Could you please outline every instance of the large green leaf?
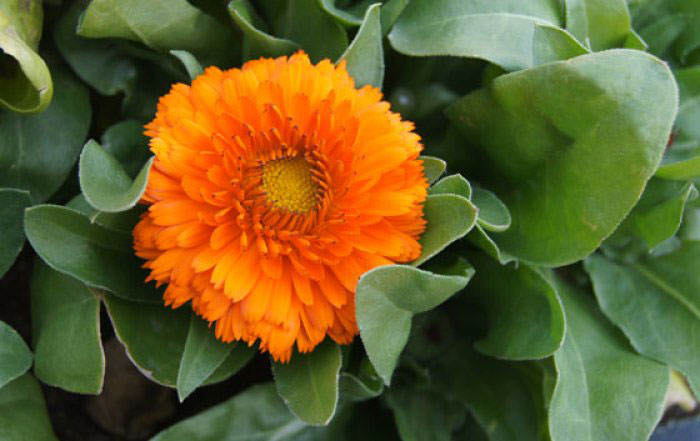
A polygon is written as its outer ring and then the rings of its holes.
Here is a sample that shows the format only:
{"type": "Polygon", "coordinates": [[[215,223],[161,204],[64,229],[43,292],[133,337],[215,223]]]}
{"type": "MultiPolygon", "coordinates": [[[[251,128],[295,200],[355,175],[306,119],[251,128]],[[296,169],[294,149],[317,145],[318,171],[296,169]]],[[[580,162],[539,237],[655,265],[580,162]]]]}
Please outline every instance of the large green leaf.
{"type": "Polygon", "coordinates": [[[559,2],[550,0],[505,0],[483,1],[441,0],[413,0],[407,6],[389,34],[389,39],[395,50],[408,55],[423,56],[450,55],[484,59],[508,70],[524,69],[547,62],[569,58],[586,53],[586,49],[567,32],[557,26],[561,23],[559,2]]]}
{"type": "Polygon", "coordinates": [[[140,269],[140,263],[134,254],[131,235],[124,232],[108,229],[90,221],[88,217],[70,208],[51,205],[40,205],[25,210],[25,232],[34,249],[50,267],[75,278],[90,286],[107,290],[123,298],[151,303],[160,303],[160,298],[152,286],[145,284],[146,272],[140,269]]]}
{"type": "Polygon", "coordinates": [[[4,441],[58,441],[53,431],[39,383],[31,375],[25,375],[0,389],[0,438],[4,441]]]}
{"type": "Polygon", "coordinates": [[[92,0],[80,19],[77,31],[80,36],[94,38],[122,38],[143,43],[150,48],[163,52],[173,49],[187,51],[193,54],[205,65],[216,64],[222,66],[231,65],[234,61],[235,52],[232,48],[235,36],[232,31],[185,0],[153,0],[146,2],[135,0],[92,0]]]}
{"type": "Polygon", "coordinates": [[[0,246],[0,278],[10,269],[21,250],[24,244],[25,239],[23,225],[24,209],[32,204],[28,192],[14,189],[0,188],[0,229],[3,233],[3,242],[0,246]]]}
{"type": "Polygon", "coordinates": [[[53,90],[50,72],[46,64],[38,54],[37,50],[42,31],[43,13],[41,0],[4,0],[0,5],[0,49],[4,55],[0,59],[0,69],[3,73],[0,77],[0,105],[21,113],[44,111],[51,101],[53,90]]]}
{"type": "Polygon", "coordinates": [[[404,385],[400,387],[392,387],[386,395],[386,401],[393,412],[397,428],[401,437],[402,441],[453,441],[453,432],[464,422],[465,410],[463,406],[453,401],[448,400],[440,394],[430,389],[421,388],[414,385],[404,385]]]}
{"type": "Polygon", "coordinates": [[[291,360],[287,363],[274,362],[272,366],[278,393],[282,397],[292,413],[307,424],[316,425],[327,425],[334,416],[338,402],[339,390],[338,383],[342,358],[339,346],[331,341],[326,341],[307,354],[294,354],[291,360]]]}
{"type": "Polygon", "coordinates": [[[417,267],[435,256],[453,242],[465,236],[476,224],[478,210],[467,198],[453,194],[432,194],[427,197],[424,206],[424,215],[428,223],[425,231],[421,236],[419,241],[422,247],[422,255],[411,264],[417,267]]]}
{"type": "Polygon", "coordinates": [[[122,45],[113,40],[97,40],[81,37],[76,34],[76,30],[80,16],[84,9],[82,2],[73,2],[60,19],[54,29],[54,41],[64,59],[80,78],[103,95],[113,95],[120,92],[130,93],[137,80],[137,66],[135,60],[125,54],[122,45]]]}
{"type": "Polygon", "coordinates": [[[549,408],[549,426],[553,441],[627,440],[631,441],[646,440],[662,415],[664,398],[669,379],[669,371],[667,367],[636,354],[617,330],[606,321],[586,294],[560,282],[556,284],[566,313],[567,331],[564,344],[554,357],[558,377],[549,408]]]}
{"type": "Polygon", "coordinates": [[[341,423],[341,427],[310,427],[292,415],[278,395],[273,384],[267,383],[254,386],[226,401],[195,416],[180,422],[154,436],[150,441],[180,441],[184,440],[197,441],[268,441],[339,441],[343,439],[342,421],[335,419],[331,426],[341,423]]]}
{"type": "Polygon", "coordinates": [[[501,265],[496,261],[480,253],[469,253],[468,258],[473,265],[476,271],[466,293],[480,304],[487,313],[489,329],[485,337],[475,343],[475,348],[484,354],[499,358],[515,360],[540,359],[549,356],[559,349],[564,339],[565,327],[564,312],[554,288],[535,270],[524,264],[514,267],[501,265]]]}
{"type": "Polygon", "coordinates": [[[0,186],[28,190],[34,203],[40,203],[48,199],[61,185],[72,168],[87,134],[91,113],[87,90],[62,69],[57,68],[53,71],[56,88],[56,93],[49,107],[39,115],[26,116],[10,113],[3,113],[0,119],[0,186]]]}
{"type": "Polygon", "coordinates": [[[317,62],[324,58],[335,60],[343,53],[348,45],[347,33],[343,27],[321,9],[317,0],[270,0],[263,3],[262,8],[266,8],[275,36],[290,40],[299,45],[308,54],[312,61],[317,62]]]}
{"type": "Polygon", "coordinates": [[[22,338],[15,330],[4,322],[0,321],[0,390],[8,383],[23,375],[31,367],[33,355],[22,338]]]}
{"type": "Polygon", "coordinates": [[[101,394],[105,372],[105,358],[101,342],[100,327],[100,300],[85,285],[70,277],[53,270],[37,258],[34,263],[31,285],[33,344],[35,351],[35,374],[42,382],[71,392],[85,394],[101,394]]]}
{"type": "Polygon", "coordinates": [[[566,29],[585,45],[596,51],[623,46],[632,31],[630,14],[625,0],[565,0],[566,24],[566,29]]]}
{"type": "Polygon", "coordinates": [[[377,372],[388,386],[400,355],[408,339],[413,315],[418,312],[423,312],[434,308],[465,287],[474,273],[473,269],[465,260],[460,259],[451,266],[443,266],[440,272],[451,275],[436,274],[409,266],[399,265],[382,266],[369,271],[359,279],[356,289],[356,315],[361,337],[369,358],[377,372]]]}
{"type": "Polygon", "coordinates": [[[79,179],[82,192],[88,203],[97,210],[107,212],[119,212],[128,210],[134,207],[145,191],[153,158],[147,162],[133,181],[128,175],[119,161],[115,158],[94,140],[90,140],[86,143],[80,156],[79,165],[79,179]]]}
{"type": "Polygon", "coordinates": [[[244,42],[243,53],[245,59],[252,59],[264,56],[273,57],[289,55],[299,49],[299,45],[289,40],[275,37],[266,32],[265,23],[256,13],[251,4],[248,0],[233,0],[228,3],[228,10],[233,20],[245,36],[244,42]]]}
{"type": "Polygon", "coordinates": [[[380,19],[380,8],[379,4],[373,4],[367,11],[364,19],[355,37],[343,54],[340,59],[346,61],[348,71],[355,81],[355,86],[358,88],[368,84],[381,89],[383,83],[384,73],[384,61],[381,24],[380,19]]]}
{"type": "Polygon", "coordinates": [[[520,259],[541,265],[556,266],[574,262],[591,253],[618,225],[638,200],[646,182],[659,164],[675,114],[677,103],[677,90],[669,68],[656,58],[638,51],[612,50],[583,56],[564,62],[558,62],[495,78],[489,86],[466,96],[448,109],[448,116],[478,148],[478,154],[483,155],[480,171],[489,188],[494,189],[511,211],[513,225],[506,231],[491,235],[501,250],[520,259]]]}
{"type": "Polygon", "coordinates": [[[650,257],[630,265],[620,265],[595,254],[585,261],[585,266],[592,279],[595,293],[604,313],[623,330],[636,350],[647,356],[666,363],[685,374],[696,394],[700,394],[700,349],[697,344],[700,334],[700,274],[697,270],[697,263],[700,259],[700,242],[686,240],[676,252],[655,258],[650,257]]]}
{"type": "Polygon", "coordinates": [[[209,378],[231,353],[234,348],[243,352],[249,361],[255,352],[249,350],[241,343],[234,345],[224,343],[216,339],[207,322],[193,314],[190,321],[189,329],[179,367],[177,379],[177,390],[180,401],[184,401],[192,392],[209,378]]]}

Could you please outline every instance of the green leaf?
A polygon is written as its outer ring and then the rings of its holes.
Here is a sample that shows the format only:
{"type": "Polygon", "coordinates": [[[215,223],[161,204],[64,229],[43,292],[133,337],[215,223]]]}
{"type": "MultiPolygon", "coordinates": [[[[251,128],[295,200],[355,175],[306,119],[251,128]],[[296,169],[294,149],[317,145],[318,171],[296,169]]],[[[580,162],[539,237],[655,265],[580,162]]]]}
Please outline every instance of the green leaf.
{"type": "Polygon", "coordinates": [[[56,89],[55,95],[47,110],[38,115],[26,116],[10,113],[3,113],[0,122],[0,186],[21,189],[29,191],[33,202],[40,203],[48,199],[61,185],[68,175],[77,159],[80,148],[87,134],[91,112],[87,90],[62,69],[54,68],[54,78],[56,89]]]}
{"type": "Polygon", "coordinates": [[[627,228],[645,241],[649,249],[653,249],[676,233],[680,227],[686,203],[697,196],[697,191],[691,182],[670,181],[662,179],[651,179],[648,184],[640,200],[623,224],[620,229],[627,228]]]}
{"type": "MultiPolygon", "coordinates": [[[[189,395],[214,373],[234,349],[234,345],[221,342],[215,338],[207,322],[193,314],[190,321],[189,329],[177,377],[177,385],[178,397],[182,403],[189,395]]],[[[252,356],[254,352],[246,351],[252,356]]]]}
{"type": "Polygon", "coordinates": [[[135,60],[124,53],[123,46],[113,40],[94,40],[81,37],[76,34],[79,18],[84,9],[82,2],[73,2],[65,13],[61,16],[54,29],[54,41],[62,56],[78,76],[89,85],[103,95],[112,95],[122,92],[129,94],[137,82],[137,66],[135,60]]]}
{"type": "Polygon", "coordinates": [[[265,56],[270,57],[275,57],[292,54],[299,49],[299,45],[292,41],[285,39],[275,37],[266,32],[266,27],[264,22],[257,14],[248,0],[233,0],[228,3],[228,10],[234,22],[243,33],[245,37],[244,42],[244,59],[254,59],[265,56]]]}
{"type": "Polygon", "coordinates": [[[327,425],[335,414],[339,396],[338,381],[342,358],[339,346],[331,341],[326,341],[307,354],[294,354],[291,360],[287,363],[273,362],[273,372],[278,393],[282,397],[292,413],[307,424],[316,425],[327,425]]]}
{"type": "Polygon", "coordinates": [[[40,205],[25,210],[25,233],[37,254],[53,269],[73,277],[92,287],[106,290],[126,299],[150,303],[159,303],[161,299],[152,286],[145,284],[146,272],[140,269],[140,262],[133,252],[131,234],[108,229],[92,222],[84,215],[70,208],[51,205],[40,205]]]}
{"type": "Polygon", "coordinates": [[[105,150],[122,164],[130,177],[135,177],[142,168],[150,155],[150,151],[148,148],[148,139],[143,134],[144,128],[142,123],[134,120],[124,120],[109,127],[103,134],[101,138],[101,145],[105,150]]]}
{"type": "Polygon", "coordinates": [[[423,163],[424,168],[424,172],[429,184],[433,184],[444,173],[446,169],[446,162],[439,158],[428,156],[421,156],[420,159],[423,163]]]}
{"type": "Polygon", "coordinates": [[[287,1],[271,0],[262,6],[268,9],[274,35],[297,43],[309,56],[313,62],[317,62],[324,58],[334,60],[341,56],[348,45],[347,33],[343,27],[321,9],[317,0],[291,0],[287,1]]]}
{"type": "Polygon", "coordinates": [[[511,0],[500,0],[489,2],[467,2],[460,0],[412,0],[402,13],[389,35],[390,42],[396,51],[413,56],[435,56],[442,55],[480,58],[500,66],[509,71],[529,68],[542,63],[574,57],[586,53],[586,49],[568,33],[557,26],[561,20],[559,6],[555,2],[544,0],[523,1],[511,0]]]}
{"type": "Polygon", "coordinates": [[[339,378],[339,391],[340,399],[355,402],[368,400],[381,395],[384,390],[384,386],[383,382],[380,378],[372,379],[372,381],[366,381],[369,379],[364,379],[347,372],[341,372],[339,378]]]}
{"type": "Polygon", "coordinates": [[[181,62],[185,68],[191,80],[193,80],[198,76],[202,74],[204,70],[198,60],[190,53],[186,51],[182,50],[169,50],[170,54],[177,58],[181,62]]]}
{"type": "Polygon", "coordinates": [[[20,190],[4,188],[0,188],[0,229],[3,233],[3,243],[0,247],[0,278],[10,269],[20,252],[25,242],[23,223],[24,209],[32,204],[28,192],[20,190]]]}
{"type": "MultiPolygon", "coordinates": [[[[662,415],[664,397],[669,378],[669,371],[667,367],[638,355],[631,349],[623,337],[600,313],[587,295],[559,281],[557,288],[566,312],[567,332],[564,344],[554,357],[558,378],[549,407],[549,426],[553,441],[627,440],[646,440],[662,415]]],[[[641,316],[635,313],[636,321],[641,316]]]]}
{"type": "Polygon", "coordinates": [[[435,195],[436,194],[451,194],[461,196],[470,200],[472,196],[472,188],[469,182],[464,177],[459,174],[455,174],[443,178],[430,187],[429,194],[435,195]]]}
{"type": "Polygon", "coordinates": [[[4,441],[58,441],[53,431],[39,383],[31,375],[25,375],[0,389],[0,438],[4,441]]]}
{"type": "Polygon", "coordinates": [[[503,265],[512,262],[517,262],[516,258],[500,249],[498,245],[478,222],[474,229],[468,234],[467,239],[494,259],[503,265]]]}
{"type": "Polygon", "coordinates": [[[83,394],[101,394],[105,372],[105,358],[101,342],[100,327],[100,300],[83,284],[72,278],[51,269],[38,258],[35,258],[31,282],[31,295],[33,338],[35,353],[35,374],[42,382],[71,392],[83,394]]]}
{"type": "Polygon", "coordinates": [[[0,78],[0,105],[8,108],[13,111],[23,113],[34,113],[44,111],[51,102],[53,91],[53,86],[49,70],[43,59],[38,55],[37,50],[42,31],[43,11],[40,0],[7,0],[0,3],[0,49],[4,55],[0,59],[0,70],[3,74],[0,78]]]}
{"type": "Polygon", "coordinates": [[[473,269],[465,260],[461,259],[450,267],[443,267],[441,272],[451,274],[447,275],[438,274],[403,265],[390,265],[376,268],[365,273],[358,282],[356,289],[356,315],[361,337],[369,358],[380,377],[388,386],[400,355],[405,346],[409,336],[412,318],[415,312],[423,312],[434,308],[465,287],[474,273],[473,269]]]}
{"type": "Polygon", "coordinates": [[[397,428],[401,437],[402,441],[453,441],[452,433],[464,422],[465,408],[454,401],[447,401],[444,396],[430,389],[422,389],[413,385],[406,385],[402,387],[392,387],[386,395],[386,402],[393,412],[397,428]]]}
{"type": "Polygon", "coordinates": [[[146,304],[124,300],[105,293],[103,300],[118,339],[124,346],[131,360],[146,377],[164,386],[175,387],[188,333],[191,313],[185,309],[172,310],[164,306],[146,304]]]}
{"type": "Polygon", "coordinates": [[[492,192],[478,187],[474,187],[471,199],[473,203],[479,210],[477,222],[486,230],[497,232],[502,232],[509,228],[512,219],[509,210],[497,196],[492,192]]]}
{"type": "Polygon", "coordinates": [[[380,5],[375,2],[367,11],[364,19],[355,37],[343,54],[339,60],[346,60],[348,71],[355,81],[355,86],[359,88],[368,84],[381,89],[384,76],[384,60],[382,38],[382,32],[380,18],[380,5]]]}
{"type": "Polygon", "coordinates": [[[153,158],[145,164],[136,178],[132,181],[118,160],[111,155],[94,140],[90,140],[86,143],[80,156],[79,167],[79,179],[82,192],[86,200],[97,210],[107,212],[121,212],[131,209],[136,205],[145,191],[153,158]]]}
{"type": "Polygon", "coordinates": [[[623,46],[631,32],[631,17],[625,0],[565,0],[566,29],[580,41],[593,50],[598,51],[623,46]]]}
{"type": "Polygon", "coordinates": [[[475,343],[475,348],[486,355],[504,359],[516,360],[539,359],[549,356],[559,349],[564,339],[565,327],[564,312],[555,290],[536,270],[524,264],[516,267],[504,266],[480,253],[470,253],[467,258],[473,263],[476,273],[468,287],[466,293],[485,309],[488,320],[488,332],[485,337],[475,343]]]}
{"type": "Polygon", "coordinates": [[[260,385],[255,385],[225,402],[211,408],[195,416],[180,422],[161,432],[149,441],[181,441],[185,439],[192,441],[253,440],[294,441],[312,439],[303,437],[311,432],[324,429],[310,428],[291,414],[278,395],[273,384],[268,383],[260,385]]]}
{"type": "Polygon", "coordinates": [[[700,394],[700,349],[696,343],[700,337],[700,275],[696,269],[700,256],[700,242],[686,240],[676,252],[655,258],[649,257],[633,264],[624,266],[595,255],[586,260],[585,267],[593,282],[594,291],[605,315],[623,330],[636,350],[642,354],[665,363],[685,374],[696,395],[700,394]]]}
{"type": "Polygon", "coordinates": [[[92,0],[80,19],[77,30],[78,35],[91,38],[121,38],[142,43],[151,48],[163,52],[174,49],[187,51],[193,54],[205,65],[215,64],[223,67],[233,64],[235,51],[231,49],[234,38],[232,31],[210,16],[191,5],[185,0],[153,0],[146,2],[135,0],[92,0]]]}
{"type": "Polygon", "coordinates": [[[609,50],[498,77],[487,87],[464,97],[448,109],[448,115],[484,156],[480,170],[488,187],[494,189],[510,210],[513,224],[507,231],[492,236],[500,249],[524,261],[549,266],[563,265],[577,261],[591,253],[619,224],[638,200],[646,182],[658,166],[669,134],[677,103],[677,92],[671,72],[660,60],[638,51],[626,50],[609,50]]]}
{"type": "Polygon", "coordinates": [[[431,378],[434,378],[438,389],[447,397],[455,400],[468,408],[481,427],[488,434],[489,441],[542,441],[546,432],[545,413],[542,390],[542,379],[534,368],[528,364],[501,361],[478,355],[472,351],[467,341],[462,340],[450,348],[431,369],[431,378]]]}
{"type": "Polygon", "coordinates": [[[422,255],[411,264],[418,267],[440,252],[453,242],[463,237],[473,228],[476,223],[478,209],[466,198],[452,194],[435,194],[427,197],[424,207],[424,215],[427,221],[427,226],[419,241],[422,247],[422,255]]]}
{"type": "Polygon", "coordinates": [[[24,374],[31,367],[33,355],[20,335],[11,327],[4,322],[0,320],[0,390],[7,384],[24,374]]]}

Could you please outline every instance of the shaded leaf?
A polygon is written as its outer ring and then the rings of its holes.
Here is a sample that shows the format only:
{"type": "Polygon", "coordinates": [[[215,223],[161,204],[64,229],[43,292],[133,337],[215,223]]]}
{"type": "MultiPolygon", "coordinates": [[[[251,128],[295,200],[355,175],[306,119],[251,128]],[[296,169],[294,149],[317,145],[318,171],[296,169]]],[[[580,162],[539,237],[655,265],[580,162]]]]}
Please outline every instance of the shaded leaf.
{"type": "Polygon", "coordinates": [[[85,198],[91,206],[100,211],[109,212],[119,212],[129,210],[136,205],[145,191],[152,162],[152,158],[145,164],[136,178],[132,181],[118,160],[112,156],[93,139],[86,143],[80,156],[79,167],[79,176],[81,189],[85,198]]]}
{"type": "Polygon", "coordinates": [[[52,205],[40,205],[25,210],[25,234],[39,256],[53,269],[73,277],[92,287],[104,289],[124,298],[149,303],[160,303],[160,297],[151,285],[145,285],[146,273],[140,268],[141,264],[133,252],[131,234],[108,229],[92,222],[84,215],[70,208],[52,205]]]}
{"type": "Polygon", "coordinates": [[[37,258],[34,263],[31,284],[31,295],[33,338],[33,344],[35,351],[34,373],[42,382],[71,392],[85,394],[101,394],[105,372],[105,358],[101,342],[100,325],[100,300],[85,285],[70,277],[53,270],[37,258]]]}
{"type": "Polygon", "coordinates": [[[479,58],[498,65],[509,71],[529,68],[542,63],[575,57],[587,52],[570,34],[556,26],[560,23],[559,5],[550,1],[523,1],[501,0],[489,2],[466,2],[459,0],[413,0],[407,6],[389,34],[389,39],[394,49],[407,55],[418,56],[434,56],[443,55],[479,58]]]}
{"type": "Polygon", "coordinates": [[[40,203],[48,199],[61,185],[71,171],[88,131],[91,113],[87,90],[62,69],[56,67],[53,72],[56,91],[49,107],[38,115],[24,116],[11,113],[3,113],[0,122],[0,187],[10,187],[29,191],[33,202],[40,203]]]}
{"type": "Polygon", "coordinates": [[[580,41],[593,50],[598,51],[615,47],[622,47],[631,33],[631,21],[626,0],[565,0],[566,29],[580,41]]]}
{"type": "Polygon", "coordinates": [[[28,192],[20,190],[4,188],[0,188],[0,229],[3,233],[3,242],[0,246],[0,279],[10,269],[23,247],[25,239],[23,225],[24,209],[32,204],[28,192]]]}
{"type": "Polygon", "coordinates": [[[106,151],[120,162],[130,177],[135,177],[142,168],[150,155],[150,151],[148,147],[148,138],[143,135],[144,128],[142,123],[134,120],[124,120],[109,127],[102,135],[100,144],[106,151]]]}
{"type": "Polygon", "coordinates": [[[40,385],[31,375],[24,375],[0,389],[0,438],[4,441],[58,441],[53,431],[40,385]]]}
{"type": "Polygon", "coordinates": [[[656,258],[649,257],[633,264],[624,266],[597,255],[591,256],[584,264],[593,282],[594,291],[605,315],[623,330],[636,350],[647,356],[665,363],[685,374],[695,393],[700,394],[700,350],[696,343],[700,337],[700,274],[695,268],[700,258],[700,242],[686,240],[678,251],[656,258]]]}
{"type": "Polygon", "coordinates": [[[482,170],[488,187],[494,189],[510,210],[513,224],[507,231],[492,236],[500,249],[522,260],[548,266],[558,266],[577,261],[592,252],[618,225],[636,203],[646,182],[659,164],[674,116],[677,102],[676,88],[670,71],[660,60],[638,51],[612,50],[579,57],[496,78],[488,87],[470,94],[448,108],[449,117],[479,149],[484,156],[482,170]],[[602,190],[600,182],[608,183],[602,190]],[[563,110],[576,108],[574,113],[563,110]]]}
{"type": "Polygon", "coordinates": [[[244,45],[244,59],[253,59],[264,56],[271,57],[276,57],[285,55],[289,55],[299,49],[299,45],[289,40],[275,37],[266,32],[264,21],[258,16],[248,0],[233,0],[228,3],[228,10],[233,20],[245,36],[244,45]]]}
{"type": "Polygon", "coordinates": [[[553,441],[628,440],[646,440],[662,415],[664,396],[669,378],[668,368],[636,354],[617,330],[603,318],[589,297],[562,282],[557,282],[557,288],[566,312],[567,332],[564,344],[554,357],[558,378],[549,407],[549,426],[553,441]]]}
{"type": "Polygon", "coordinates": [[[37,50],[42,30],[43,14],[41,0],[7,0],[0,3],[0,49],[5,54],[0,59],[0,70],[3,74],[0,78],[0,105],[16,112],[27,113],[43,112],[51,102],[53,91],[53,86],[50,72],[44,60],[38,55],[37,50]]]}
{"type": "Polygon", "coordinates": [[[201,65],[195,57],[190,53],[186,51],[182,50],[169,50],[170,54],[177,58],[181,62],[185,68],[189,76],[192,80],[203,73],[203,69],[201,65]]]}
{"type": "Polygon", "coordinates": [[[479,210],[477,222],[486,230],[497,232],[502,232],[509,228],[511,221],[511,216],[509,210],[497,196],[492,192],[478,187],[474,187],[471,199],[473,203],[479,210]]]}
{"type": "Polygon", "coordinates": [[[355,37],[343,54],[340,59],[346,61],[348,71],[355,81],[355,87],[358,88],[368,84],[381,89],[384,76],[384,60],[382,38],[382,32],[380,18],[380,8],[379,4],[373,4],[367,11],[364,19],[355,37]]]}
{"type": "Polygon", "coordinates": [[[464,421],[465,408],[455,402],[446,400],[444,396],[429,389],[425,390],[407,385],[402,387],[392,387],[386,395],[386,401],[393,412],[397,428],[401,437],[402,441],[452,441],[454,432],[464,421]]]}
{"type": "Polygon", "coordinates": [[[340,368],[342,359],[340,349],[336,343],[327,340],[309,353],[303,354],[294,354],[288,363],[273,362],[273,370],[277,391],[292,412],[305,423],[313,425],[327,425],[335,414],[339,392],[338,385],[340,368]]]}
{"type": "Polygon", "coordinates": [[[185,50],[193,54],[205,65],[215,64],[224,67],[233,63],[235,51],[231,49],[231,42],[234,41],[233,33],[213,18],[191,5],[185,0],[153,0],[146,2],[135,0],[92,0],[80,19],[77,30],[79,36],[94,38],[122,38],[142,43],[151,48],[163,52],[171,50],[185,50]]]}
{"type": "Polygon", "coordinates": [[[6,385],[24,374],[31,367],[33,355],[20,335],[14,329],[4,322],[0,320],[0,390],[6,385]]]}

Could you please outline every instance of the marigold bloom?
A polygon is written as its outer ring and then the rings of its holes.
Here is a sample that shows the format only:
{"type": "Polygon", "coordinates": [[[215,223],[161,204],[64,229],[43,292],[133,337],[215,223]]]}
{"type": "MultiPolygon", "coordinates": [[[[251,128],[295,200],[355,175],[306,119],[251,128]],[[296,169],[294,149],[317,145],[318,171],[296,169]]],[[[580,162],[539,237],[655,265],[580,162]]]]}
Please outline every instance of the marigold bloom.
{"type": "Polygon", "coordinates": [[[314,66],[302,52],[290,57],[250,61],[241,68],[223,71],[211,66],[190,85],[176,84],[160,101],[155,119],[145,127],[155,159],[143,201],[151,205],[134,230],[134,248],[150,271],[149,280],[168,285],[163,298],[174,309],[190,301],[195,312],[216,325],[216,336],[223,341],[243,340],[251,344],[256,342],[276,360],[289,361],[295,342],[300,353],[310,351],[327,336],[344,345],[357,336],[354,301],[355,286],[360,275],[377,266],[416,259],[422,250],[417,240],[424,229],[423,206],[428,188],[419,156],[422,146],[411,124],[390,111],[379,90],[369,85],[357,90],[343,63],[336,66],[326,59],[314,66]]]}

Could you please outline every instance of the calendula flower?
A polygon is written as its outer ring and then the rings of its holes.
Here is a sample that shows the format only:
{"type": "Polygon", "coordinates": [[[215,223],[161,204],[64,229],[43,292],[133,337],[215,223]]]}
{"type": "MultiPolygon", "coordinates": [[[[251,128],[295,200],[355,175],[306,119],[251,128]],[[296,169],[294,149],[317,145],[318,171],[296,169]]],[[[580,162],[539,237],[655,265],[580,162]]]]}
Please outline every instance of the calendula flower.
{"type": "Polygon", "coordinates": [[[143,201],[151,205],[134,230],[134,247],[150,272],[149,279],[168,286],[163,295],[166,304],[176,308],[190,301],[194,312],[215,325],[216,336],[224,341],[243,340],[269,352],[275,360],[289,361],[295,343],[300,352],[309,352],[327,336],[344,345],[358,333],[355,317],[354,292],[359,276],[379,265],[412,261],[420,255],[419,235],[424,231],[423,204],[428,190],[421,160],[417,159],[422,147],[412,125],[390,111],[379,90],[369,85],[357,90],[343,63],[336,66],[326,59],[313,66],[302,51],[293,56],[250,61],[241,68],[224,71],[211,66],[190,85],[176,84],[160,101],[155,119],[145,127],[155,158],[143,201]]]}

